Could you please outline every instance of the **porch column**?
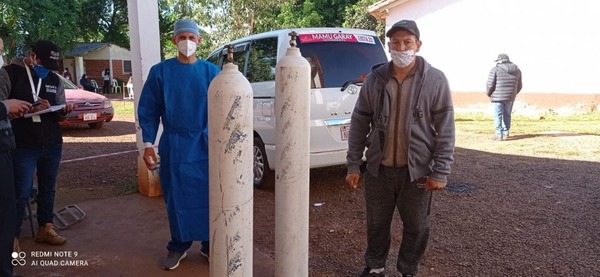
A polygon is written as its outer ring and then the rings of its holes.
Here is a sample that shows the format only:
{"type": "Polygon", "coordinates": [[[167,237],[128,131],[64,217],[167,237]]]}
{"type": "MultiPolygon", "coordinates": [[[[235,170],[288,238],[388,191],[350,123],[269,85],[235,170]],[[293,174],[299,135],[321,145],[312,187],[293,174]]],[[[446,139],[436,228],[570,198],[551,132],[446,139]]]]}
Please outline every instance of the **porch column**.
{"type": "MultiPolygon", "coordinates": [[[[160,41],[158,11],[158,1],[134,0],[128,0],[128,16],[129,22],[132,70],[132,76],[135,90],[134,103],[136,135],[137,146],[140,154],[138,156],[138,172],[139,190],[141,194],[151,197],[162,195],[158,174],[154,174],[146,168],[142,155],[144,147],[138,120],[137,115],[139,97],[144,83],[152,66],[161,61],[160,56],[160,41]],[[143,25],[143,32],[139,29],[143,25]]],[[[162,129],[161,127],[155,143],[158,143],[162,129]]]]}

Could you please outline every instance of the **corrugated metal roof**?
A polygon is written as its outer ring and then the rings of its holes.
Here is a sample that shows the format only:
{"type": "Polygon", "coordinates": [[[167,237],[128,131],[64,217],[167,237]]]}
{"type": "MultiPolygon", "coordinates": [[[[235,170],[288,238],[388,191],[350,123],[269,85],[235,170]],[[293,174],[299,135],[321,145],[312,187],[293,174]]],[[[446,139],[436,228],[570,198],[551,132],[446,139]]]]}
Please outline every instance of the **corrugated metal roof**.
{"type": "Polygon", "coordinates": [[[91,42],[93,43],[80,43],[76,44],[75,48],[65,55],[65,57],[73,57],[82,56],[90,52],[106,47],[110,45],[109,43],[95,42],[91,42]]]}

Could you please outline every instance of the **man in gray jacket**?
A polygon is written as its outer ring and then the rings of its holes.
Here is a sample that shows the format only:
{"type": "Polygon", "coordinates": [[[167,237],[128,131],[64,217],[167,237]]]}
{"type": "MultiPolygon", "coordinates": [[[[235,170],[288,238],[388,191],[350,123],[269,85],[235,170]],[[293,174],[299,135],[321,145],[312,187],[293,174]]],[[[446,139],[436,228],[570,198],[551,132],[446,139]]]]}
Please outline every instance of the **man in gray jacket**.
{"type": "Polygon", "coordinates": [[[495,131],[494,140],[505,140],[509,138],[509,133],[511,125],[511,116],[513,104],[517,94],[522,90],[522,79],[521,72],[517,65],[511,62],[509,58],[506,54],[500,54],[496,60],[497,65],[491,69],[487,82],[487,94],[491,100],[493,108],[495,131]]]}
{"type": "MultiPolygon", "coordinates": [[[[10,80],[5,70],[0,65],[0,276],[13,276],[13,254],[14,232],[17,223],[16,218],[17,217],[16,206],[14,177],[12,156],[11,152],[15,147],[15,142],[10,121],[11,118],[17,118],[23,116],[23,114],[30,110],[31,104],[25,101],[14,99],[7,99],[10,91],[11,85],[10,80]]],[[[0,37],[0,61],[2,61],[3,47],[3,41],[0,37]]]]}
{"type": "Polygon", "coordinates": [[[346,181],[350,187],[356,188],[360,178],[363,153],[366,146],[365,193],[367,216],[367,247],[365,255],[366,267],[361,276],[385,276],[384,269],[390,246],[390,232],[393,215],[397,207],[403,224],[403,233],[396,269],[404,276],[415,276],[429,238],[429,219],[432,191],[443,189],[446,185],[453,157],[455,134],[453,105],[448,81],[443,73],[426,62],[424,58],[415,55],[421,47],[420,34],[415,21],[403,20],[394,24],[386,33],[392,61],[375,67],[365,80],[352,116],[348,142],[349,146],[347,157],[348,172],[346,181]]]}

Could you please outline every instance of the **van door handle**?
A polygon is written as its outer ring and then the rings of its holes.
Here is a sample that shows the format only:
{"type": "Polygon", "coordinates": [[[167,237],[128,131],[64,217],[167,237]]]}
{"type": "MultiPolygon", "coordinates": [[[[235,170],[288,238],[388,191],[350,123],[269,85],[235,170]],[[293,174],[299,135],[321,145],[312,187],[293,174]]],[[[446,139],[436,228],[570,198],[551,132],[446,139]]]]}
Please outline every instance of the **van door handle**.
{"type": "Polygon", "coordinates": [[[262,116],[267,117],[271,117],[272,115],[272,103],[270,102],[262,102],[261,105],[261,110],[262,116]]]}

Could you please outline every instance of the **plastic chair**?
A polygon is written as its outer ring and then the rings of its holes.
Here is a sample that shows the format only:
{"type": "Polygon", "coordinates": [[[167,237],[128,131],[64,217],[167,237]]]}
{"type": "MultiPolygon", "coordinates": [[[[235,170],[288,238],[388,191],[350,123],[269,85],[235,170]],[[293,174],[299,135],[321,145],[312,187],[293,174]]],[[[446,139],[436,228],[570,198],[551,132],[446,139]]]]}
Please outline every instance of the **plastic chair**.
{"type": "Polygon", "coordinates": [[[112,79],[111,83],[112,89],[112,93],[122,93],[122,89],[120,85],[119,87],[118,81],[116,79],[112,79]]]}
{"type": "Polygon", "coordinates": [[[95,90],[96,93],[99,93],[100,89],[96,81],[94,80],[92,80],[90,81],[95,90]]]}
{"type": "Polygon", "coordinates": [[[127,99],[133,99],[134,97],[133,84],[128,84],[126,85],[127,91],[127,95],[128,93],[127,99]]]}

